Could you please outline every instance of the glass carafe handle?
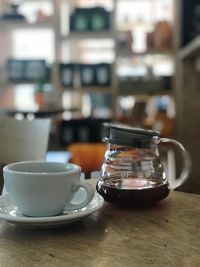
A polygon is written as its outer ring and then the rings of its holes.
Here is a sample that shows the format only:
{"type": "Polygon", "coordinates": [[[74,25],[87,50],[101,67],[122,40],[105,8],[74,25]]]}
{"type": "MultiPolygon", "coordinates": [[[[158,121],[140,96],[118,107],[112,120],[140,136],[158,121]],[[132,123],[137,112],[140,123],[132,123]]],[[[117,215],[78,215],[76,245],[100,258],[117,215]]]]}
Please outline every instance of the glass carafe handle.
{"type": "Polygon", "coordinates": [[[191,159],[189,154],[185,149],[182,144],[175,140],[167,138],[160,138],[160,142],[165,143],[170,143],[178,147],[181,152],[181,153],[183,160],[183,165],[181,173],[179,177],[178,178],[174,178],[170,177],[169,180],[169,187],[170,189],[174,189],[182,185],[188,178],[189,174],[191,170],[191,159]]]}

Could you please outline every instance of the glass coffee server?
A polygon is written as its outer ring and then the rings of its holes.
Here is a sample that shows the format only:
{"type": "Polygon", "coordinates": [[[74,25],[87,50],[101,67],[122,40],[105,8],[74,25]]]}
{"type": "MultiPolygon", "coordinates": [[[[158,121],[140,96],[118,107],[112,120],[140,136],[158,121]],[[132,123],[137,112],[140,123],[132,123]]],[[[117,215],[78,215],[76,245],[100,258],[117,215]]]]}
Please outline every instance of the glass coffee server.
{"type": "Polygon", "coordinates": [[[107,149],[104,162],[102,166],[101,177],[97,184],[97,190],[104,198],[107,201],[120,204],[133,205],[147,205],[152,204],[167,197],[171,189],[175,189],[185,182],[188,176],[191,166],[189,154],[181,144],[175,140],[166,138],[161,138],[159,132],[155,131],[136,128],[116,124],[106,124],[107,132],[105,139],[107,145],[107,149]],[[182,170],[180,176],[176,179],[170,177],[166,177],[166,173],[160,159],[160,154],[158,148],[159,143],[169,143],[177,147],[181,151],[183,162],[182,170]]]}

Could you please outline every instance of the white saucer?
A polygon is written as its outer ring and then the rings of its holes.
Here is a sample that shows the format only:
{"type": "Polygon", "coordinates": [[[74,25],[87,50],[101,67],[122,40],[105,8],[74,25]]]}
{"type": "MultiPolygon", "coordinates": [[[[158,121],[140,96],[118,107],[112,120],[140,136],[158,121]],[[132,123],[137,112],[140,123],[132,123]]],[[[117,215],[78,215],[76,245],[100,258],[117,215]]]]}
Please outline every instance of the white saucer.
{"type": "Polygon", "coordinates": [[[88,205],[83,208],[71,211],[68,211],[64,210],[62,214],[56,216],[48,217],[27,217],[21,214],[17,207],[12,203],[8,195],[8,194],[1,196],[0,197],[0,219],[3,219],[10,223],[19,225],[25,227],[34,227],[41,228],[56,227],[64,225],[81,219],[87,216],[100,209],[102,206],[104,202],[103,198],[96,192],[92,200],[88,205]]]}

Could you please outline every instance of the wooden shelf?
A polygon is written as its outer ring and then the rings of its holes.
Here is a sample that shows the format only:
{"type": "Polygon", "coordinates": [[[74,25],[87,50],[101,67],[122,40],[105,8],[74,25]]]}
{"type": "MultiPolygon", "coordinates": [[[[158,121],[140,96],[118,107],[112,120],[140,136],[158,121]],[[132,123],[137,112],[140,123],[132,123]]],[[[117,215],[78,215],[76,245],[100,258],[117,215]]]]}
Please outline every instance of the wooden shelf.
{"type": "Polygon", "coordinates": [[[131,95],[135,96],[136,95],[142,97],[142,96],[146,97],[150,98],[149,97],[157,95],[170,95],[173,93],[169,90],[164,90],[166,89],[160,90],[162,89],[158,90],[138,90],[140,89],[134,90],[135,89],[131,90],[127,90],[123,92],[124,91],[119,91],[118,94],[118,96],[127,96],[131,95]]]}
{"type": "Polygon", "coordinates": [[[180,50],[178,54],[179,56],[179,58],[183,59],[187,59],[197,57],[195,56],[200,56],[200,36],[198,36],[196,37],[184,47],[180,50]]]}
{"type": "Polygon", "coordinates": [[[115,34],[111,31],[107,31],[97,32],[90,31],[86,32],[71,32],[67,35],[66,36],[62,36],[62,38],[65,42],[65,40],[75,41],[85,39],[113,39],[115,38],[115,34]]]}
{"type": "Polygon", "coordinates": [[[110,87],[98,86],[92,87],[93,86],[89,87],[82,87],[81,91],[84,93],[111,93],[112,91],[112,86],[110,87]]]}
{"type": "Polygon", "coordinates": [[[143,52],[136,52],[132,51],[129,49],[117,48],[117,51],[116,52],[118,56],[126,57],[135,56],[140,56],[151,55],[149,54],[153,55],[157,55],[161,54],[168,55],[174,55],[175,53],[176,52],[172,49],[165,49],[161,50],[153,49],[149,49],[143,52]]]}
{"type": "Polygon", "coordinates": [[[1,26],[1,31],[4,30],[8,30],[25,29],[53,29],[53,24],[51,18],[50,20],[46,22],[30,23],[26,21],[22,20],[0,20],[1,26]]]}
{"type": "Polygon", "coordinates": [[[111,93],[112,91],[112,86],[108,87],[100,86],[91,86],[75,87],[67,87],[61,86],[62,90],[64,91],[73,92],[90,93],[111,93]]]}

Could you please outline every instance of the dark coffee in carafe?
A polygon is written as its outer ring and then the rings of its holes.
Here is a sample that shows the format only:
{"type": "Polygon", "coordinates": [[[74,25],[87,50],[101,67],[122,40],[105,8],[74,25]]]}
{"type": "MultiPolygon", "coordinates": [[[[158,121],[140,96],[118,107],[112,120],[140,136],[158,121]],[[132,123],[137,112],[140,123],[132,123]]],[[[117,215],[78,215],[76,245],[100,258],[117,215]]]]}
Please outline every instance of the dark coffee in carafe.
{"type": "Polygon", "coordinates": [[[118,188],[114,186],[108,186],[101,182],[103,181],[98,181],[97,186],[97,191],[103,196],[106,201],[111,202],[118,205],[125,206],[148,206],[153,204],[158,201],[162,200],[168,196],[169,192],[168,184],[161,184],[161,185],[150,188],[142,189],[141,190],[134,188],[130,188],[124,187],[126,188],[120,187],[118,188]]]}

